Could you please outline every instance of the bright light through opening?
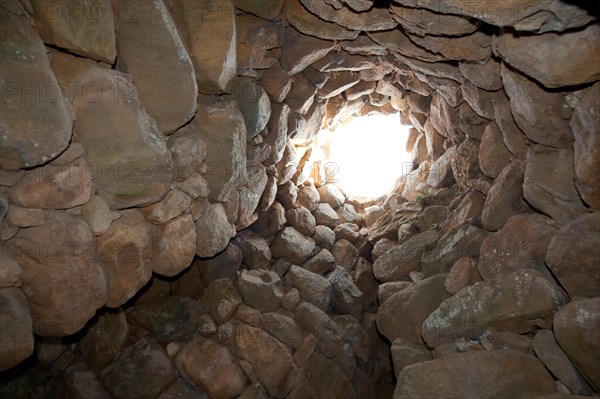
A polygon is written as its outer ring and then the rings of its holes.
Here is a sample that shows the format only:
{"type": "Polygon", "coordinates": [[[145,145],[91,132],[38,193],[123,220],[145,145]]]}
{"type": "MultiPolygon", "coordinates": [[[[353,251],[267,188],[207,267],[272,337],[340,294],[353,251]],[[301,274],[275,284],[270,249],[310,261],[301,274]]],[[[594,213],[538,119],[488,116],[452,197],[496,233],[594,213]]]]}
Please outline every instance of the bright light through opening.
{"type": "Polygon", "coordinates": [[[405,151],[409,127],[400,124],[400,119],[398,113],[389,115],[374,115],[355,118],[348,123],[336,129],[330,136],[330,145],[329,162],[334,162],[337,166],[335,177],[342,188],[351,196],[369,198],[375,198],[390,192],[403,171],[407,169],[406,164],[410,164],[413,156],[405,151]]]}

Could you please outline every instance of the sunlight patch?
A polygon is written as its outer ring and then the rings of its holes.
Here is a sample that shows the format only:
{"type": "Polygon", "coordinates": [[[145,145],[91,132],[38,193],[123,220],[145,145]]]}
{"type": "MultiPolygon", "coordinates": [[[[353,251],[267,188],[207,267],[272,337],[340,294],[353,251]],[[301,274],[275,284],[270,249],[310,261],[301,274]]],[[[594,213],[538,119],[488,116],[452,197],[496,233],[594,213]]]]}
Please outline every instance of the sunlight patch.
{"type": "Polygon", "coordinates": [[[404,170],[409,170],[412,163],[412,155],[405,150],[410,126],[400,125],[400,118],[398,114],[374,115],[356,118],[329,134],[328,150],[329,154],[327,161],[329,165],[335,165],[335,181],[351,196],[369,198],[376,198],[391,191],[404,170]]]}

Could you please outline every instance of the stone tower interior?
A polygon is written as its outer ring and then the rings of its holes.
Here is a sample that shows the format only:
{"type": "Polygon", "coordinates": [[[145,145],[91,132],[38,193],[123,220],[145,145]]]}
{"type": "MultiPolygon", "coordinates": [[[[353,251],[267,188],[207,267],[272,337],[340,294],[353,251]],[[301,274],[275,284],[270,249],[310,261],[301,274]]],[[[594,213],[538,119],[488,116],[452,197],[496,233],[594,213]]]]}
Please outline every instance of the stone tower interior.
{"type": "Polygon", "coordinates": [[[572,399],[600,396],[600,32],[598,1],[551,0],[0,0],[0,398],[170,399],[572,399]],[[359,149],[346,165],[329,158],[350,150],[335,150],[331,137],[355,122],[391,118],[393,138],[380,138],[382,128],[363,122],[356,135],[340,135],[359,149]],[[362,187],[386,171],[396,172],[384,193],[368,189],[358,195],[339,179],[362,187]]]}

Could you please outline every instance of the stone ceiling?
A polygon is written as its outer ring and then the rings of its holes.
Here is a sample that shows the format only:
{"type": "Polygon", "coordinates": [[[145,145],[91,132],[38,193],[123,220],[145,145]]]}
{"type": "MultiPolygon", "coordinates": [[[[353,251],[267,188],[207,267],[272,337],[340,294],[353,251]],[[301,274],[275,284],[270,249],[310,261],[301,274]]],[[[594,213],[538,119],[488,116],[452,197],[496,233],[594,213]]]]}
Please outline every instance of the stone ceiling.
{"type": "MultiPolygon", "coordinates": [[[[177,276],[194,261],[225,253],[250,230],[262,231],[276,259],[287,256],[289,242],[315,241],[282,228],[272,215],[296,209],[296,199],[313,186],[305,182],[312,168],[311,147],[320,128],[332,128],[351,117],[376,113],[398,113],[401,122],[412,126],[406,150],[413,152],[414,170],[403,177],[391,197],[413,202],[449,186],[481,196],[481,227],[491,233],[502,229],[512,216],[531,213],[551,221],[557,229],[600,209],[600,123],[600,27],[594,5],[557,0],[517,1],[318,0],[83,1],[19,0],[0,4],[2,99],[0,146],[0,195],[2,255],[2,296],[29,332],[0,368],[10,368],[31,354],[35,335],[62,337],[79,332],[101,307],[120,308],[155,276],[177,276]]],[[[373,246],[386,237],[392,224],[394,237],[402,223],[389,213],[367,237],[373,246]]],[[[317,187],[326,181],[323,170],[314,180],[317,187]]],[[[317,224],[327,223],[329,214],[321,212],[317,224]]]]}

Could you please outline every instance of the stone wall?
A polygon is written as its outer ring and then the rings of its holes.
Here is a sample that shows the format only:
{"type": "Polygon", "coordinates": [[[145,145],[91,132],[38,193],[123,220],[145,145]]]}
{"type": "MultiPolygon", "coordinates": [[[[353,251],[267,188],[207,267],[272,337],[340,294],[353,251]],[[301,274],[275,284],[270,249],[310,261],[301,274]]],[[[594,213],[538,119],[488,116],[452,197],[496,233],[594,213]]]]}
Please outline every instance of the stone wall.
{"type": "Polygon", "coordinates": [[[490,3],[454,0],[448,2],[343,0],[197,1],[171,0],[84,1],[16,0],[1,3],[2,99],[0,147],[1,295],[0,392],[45,397],[97,397],[327,398],[508,396],[562,398],[558,392],[588,395],[599,391],[600,227],[600,26],[592,7],[559,0],[490,3]],[[402,123],[412,125],[408,146],[415,167],[386,198],[367,204],[353,202],[334,185],[326,184],[326,171],[312,165],[311,154],[318,130],[369,113],[398,113],[402,123]]]}

